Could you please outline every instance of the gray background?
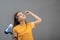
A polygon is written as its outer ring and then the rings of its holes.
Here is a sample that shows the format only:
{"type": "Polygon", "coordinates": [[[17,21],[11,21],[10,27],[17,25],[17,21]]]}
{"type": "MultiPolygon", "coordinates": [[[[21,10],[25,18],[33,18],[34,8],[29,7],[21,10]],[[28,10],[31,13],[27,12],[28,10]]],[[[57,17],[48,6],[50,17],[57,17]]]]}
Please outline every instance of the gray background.
{"type": "MultiPolygon", "coordinates": [[[[36,14],[42,18],[42,22],[39,24],[38,25],[36,29],[33,29],[33,35],[35,40],[59,40],[60,38],[60,0],[0,0],[0,40],[12,40],[12,39],[11,35],[7,34],[9,35],[4,34],[4,29],[11,23],[13,23],[13,14],[18,11],[23,11],[23,12],[27,9],[29,9],[36,14]]],[[[30,21],[34,20],[33,17],[29,16],[26,18],[30,21]],[[30,18],[29,19],[29,17],[30,17],[30,18]]]]}

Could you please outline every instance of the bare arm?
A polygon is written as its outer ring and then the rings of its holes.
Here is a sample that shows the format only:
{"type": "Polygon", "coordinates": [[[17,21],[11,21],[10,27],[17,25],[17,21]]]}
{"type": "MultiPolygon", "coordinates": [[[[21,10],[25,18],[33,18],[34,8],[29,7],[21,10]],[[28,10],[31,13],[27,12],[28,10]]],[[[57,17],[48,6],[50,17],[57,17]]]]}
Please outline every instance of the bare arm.
{"type": "Polygon", "coordinates": [[[35,19],[34,23],[36,23],[36,24],[41,22],[43,20],[41,18],[32,12],[28,10],[24,12],[28,14],[26,15],[32,15],[36,20],[35,19]]]}
{"type": "Polygon", "coordinates": [[[17,37],[14,33],[12,36],[13,40],[17,40],[17,37]]]}
{"type": "Polygon", "coordinates": [[[16,34],[15,30],[13,30],[12,38],[13,40],[17,40],[17,32],[16,34]]]}

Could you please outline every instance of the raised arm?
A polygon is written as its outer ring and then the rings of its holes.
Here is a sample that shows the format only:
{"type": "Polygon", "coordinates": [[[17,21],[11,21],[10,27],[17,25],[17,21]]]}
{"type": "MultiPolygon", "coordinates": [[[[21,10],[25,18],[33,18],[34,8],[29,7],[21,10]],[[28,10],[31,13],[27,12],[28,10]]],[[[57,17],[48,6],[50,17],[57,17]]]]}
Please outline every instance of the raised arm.
{"type": "Polygon", "coordinates": [[[30,15],[32,16],[37,20],[33,21],[33,22],[37,24],[41,22],[43,20],[41,18],[32,12],[28,10],[24,12],[28,14],[26,15],[30,15]]]}

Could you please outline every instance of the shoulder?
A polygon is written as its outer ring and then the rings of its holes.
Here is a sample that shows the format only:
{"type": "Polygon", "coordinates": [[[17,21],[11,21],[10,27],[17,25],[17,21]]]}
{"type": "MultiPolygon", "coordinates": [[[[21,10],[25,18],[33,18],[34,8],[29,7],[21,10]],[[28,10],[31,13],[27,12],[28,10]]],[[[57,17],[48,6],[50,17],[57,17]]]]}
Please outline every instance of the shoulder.
{"type": "Polygon", "coordinates": [[[17,25],[13,27],[13,29],[17,29],[19,25],[17,25]]]}
{"type": "Polygon", "coordinates": [[[36,28],[36,26],[37,26],[35,22],[29,22],[29,24],[30,24],[32,28],[36,28]]]}
{"type": "Polygon", "coordinates": [[[35,22],[27,22],[27,24],[33,24],[35,22]]]}

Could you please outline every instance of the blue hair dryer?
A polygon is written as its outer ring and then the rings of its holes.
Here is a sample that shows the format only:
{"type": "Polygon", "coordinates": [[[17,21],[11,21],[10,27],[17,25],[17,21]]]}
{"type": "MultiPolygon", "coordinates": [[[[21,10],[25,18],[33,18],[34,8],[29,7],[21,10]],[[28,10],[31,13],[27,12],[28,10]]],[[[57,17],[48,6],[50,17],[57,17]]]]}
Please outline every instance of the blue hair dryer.
{"type": "Polygon", "coordinates": [[[10,24],[9,25],[4,31],[5,34],[12,34],[12,30],[13,26],[14,25],[10,24]]]}

